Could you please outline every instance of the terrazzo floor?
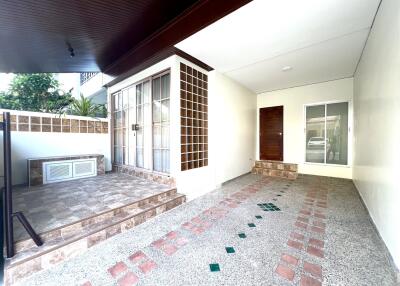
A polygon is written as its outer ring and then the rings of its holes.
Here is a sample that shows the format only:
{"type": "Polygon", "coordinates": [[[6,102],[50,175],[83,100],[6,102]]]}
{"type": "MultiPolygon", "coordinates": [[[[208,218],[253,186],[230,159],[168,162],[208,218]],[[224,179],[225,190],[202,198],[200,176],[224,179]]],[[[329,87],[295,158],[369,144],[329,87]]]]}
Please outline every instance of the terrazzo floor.
{"type": "Polygon", "coordinates": [[[388,253],[370,221],[353,184],[348,180],[311,176],[301,176],[295,181],[262,177],[258,175],[245,175],[226,184],[221,188],[189,202],[91,248],[83,254],[43,272],[39,272],[18,285],[183,285],[393,285],[397,285],[394,270],[390,265],[388,253]]]}
{"type": "MultiPolygon", "coordinates": [[[[112,173],[104,175],[76,180],[31,187],[21,187],[13,189],[13,206],[14,212],[18,211],[22,211],[34,228],[37,233],[39,233],[86,218],[99,213],[125,205],[170,189],[168,186],[152,182],[141,178],[119,173],[112,173]]],[[[26,232],[18,221],[14,218],[14,231],[15,239],[18,240],[28,237],[26,232]]]]}

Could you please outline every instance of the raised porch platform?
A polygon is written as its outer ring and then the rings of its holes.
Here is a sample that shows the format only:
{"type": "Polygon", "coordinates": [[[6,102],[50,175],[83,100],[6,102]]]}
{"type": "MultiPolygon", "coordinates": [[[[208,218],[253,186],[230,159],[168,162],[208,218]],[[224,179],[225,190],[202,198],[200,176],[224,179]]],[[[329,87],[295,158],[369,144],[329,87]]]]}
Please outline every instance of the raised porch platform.
{"type": "Polygon", "coordinates": [[[178,194],[176,188],[143,179],[125,174],[114,173],[106,175],[71,181],[28,188],[18,188],[14,190],[14,211],[23,211],[27,218],[44,242],[43,246],[37,247],[24,231],[19,223],[15,220],[15,237],[16,255],[11,259],[6,261],[5,274],[6,285],[10,285],[27,277],[36,272],[49,268],[82,252],[108,238],[125,231],[157,215],[185,202],[185,196],[178,194]]]}

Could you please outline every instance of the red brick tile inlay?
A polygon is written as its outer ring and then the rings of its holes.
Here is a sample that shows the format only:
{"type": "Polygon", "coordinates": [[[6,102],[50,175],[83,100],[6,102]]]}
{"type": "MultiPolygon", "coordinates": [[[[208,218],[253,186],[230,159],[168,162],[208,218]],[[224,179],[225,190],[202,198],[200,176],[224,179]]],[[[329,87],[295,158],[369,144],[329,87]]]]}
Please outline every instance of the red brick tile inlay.
{"type": "Polygon", "coordinates": [[[310,244],[317,247],[322,248],[324,248],[324,241],[318,239],[312,238],[309,239],[309,244],[310,244]]]}
{"type": "Polygon", "coordinates": [[[120,279],[118,281],[118,285],[123,286],[129,286],[134,285],[138,282],[139,278],[134,274],[132,272],[128,272],[127,274],[120,279]]]}
{"type": "Polygon", "coordinates": [[[300,250],[303,248],[303,244],[299,242],[291,240],[288,240],[287,245],[293,248],[300,250]]]}
{"type": "Polygon", "coordinates": [[[291,255],[287,254],[282,254],[281,259],[281,260],[287,262],[285,263],[291,264],[296,266],[298,263],[298,259],[295,257],[291,255]]]}
{"type": "Polygon", "coordinates": [[[150,260],[148,261],[147,261],[143,263],[138,266],[141,271],[145,274],[149,272],[153,269],[156,268],[157,264],[154,261],[150,260]]]}
{"type": "Polygon", "coordinates": [[[307,223],[309,222],[309,219],[308,218],[300,217],[301,216],[297,217],[297,220],[302,222],[307,223]]]}
{"type": "Polygon", "coordinates": [[[188,243],[188,239],[184,237],[179,237],[176,241],[176,243],[179,247],[182,246],[186,245],[188,243]]]}
{"type": "Polygon", "coordinates": [[[166,254],[170,256],[170,255],[174,254],[177,250],[177,248],[173,245],[167,244],[163,249],[163,250],[166,254]]]}
{"type": "Polygon", "coordinates": [[[169,239],[175,239],[177,236],[178,234],[174,231],[172,231],[168,233],[167,232],[166,237],[169,239]]]}
{"type": "Polygon", "coordinates": [[[311,274],[316,277],[321,278],[322,278],[322,270],[321,266],[314,264],[306,262],[304,262],[303,268],[305,269],[303,270],[311,274]]]}
{"type": "Polygon", "coordinates": [[[159,239],[157,240],[152,242],[151,245],[156,248],[160,248],[165,244],[165,240],[163,239],[159,239]]]}
{"type": "Polygon", "coordinates": [[[325,229],[323,228],[312,226],[311,229],[312,231],[318,233],[325,234],[325,229]]]}
{"type": "Polygon", "coordinates": [[[313,225],[318,227],[325,228],[326,226],[327,225],[323,222],[318,220],[315,220],[313,223],[313,225]]]}
{"type": "Polygon", "coordinates": [[[302,222],[298,221],[296,221],[295,226],[303,229],[306,229],[308,225],[302,222]]]}
{"type": "Polygon", "coordinates": [[[306,210],[301,210],[299,213],[306,215],[310,215],[312,213],[310,211],[306,210]]]}
{"type": "Polygon", "coordinates": [[[129,258],[129,260],[133,262],[134,263],[136,263],[141,260],[147,257],[146,256],[142,251],[137,251],[136,253],[132,254],[129,258]]]}
{"type": "Polygon", "coordinates": [[[118,262],[112,267],[108,269],[108,272],[115,278],[121,273],[125,272],[127,270],[127,266],[126,265],[124,262],[118,262]]]}
{"type": "Polygon", "coordinates": [[[302,276],[300,282],[300,286],[320,286],[322,285],[321,282],[313,278],[303,275],[302,276]]]}
{"type": "Polygon", "coordinates": [[[314,216],[318,218],[324,219],[327,217],[324,215],[319,213],[315,213],[314,216]]]}
{"type": "Polygon", "coordinates": [[[275,271],[277,274],[286,279],[290,281],[294,281],[293,280],[295,273],[293,270],[283,265],[279,264],[275,271]]]}
{"type": "Polygon", "coordinates": [[[323,250],[321,250],[315,247],[311,246],[310,246],[307,248],[307,252],[312,255],[322,258],[324,258],[324,254],[323,250]]]}
{"type": "Polygon", "coordinates": [[[304,240],[305,236],[296,232],[291,232],[290,237],[294,239],[300,240],[304,240]]]}

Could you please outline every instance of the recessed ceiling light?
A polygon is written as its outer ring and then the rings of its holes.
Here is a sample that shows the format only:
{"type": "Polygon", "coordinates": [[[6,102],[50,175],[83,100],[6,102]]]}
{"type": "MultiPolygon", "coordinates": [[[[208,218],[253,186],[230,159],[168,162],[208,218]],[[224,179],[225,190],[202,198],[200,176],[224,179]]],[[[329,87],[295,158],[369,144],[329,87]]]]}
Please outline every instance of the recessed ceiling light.
{"type": "Polygon", "coordinates": [[[292,70],[292,67],[290,66],[285,66],[282,68],[282,72],[283,70],[284,72],[292,70]]]}

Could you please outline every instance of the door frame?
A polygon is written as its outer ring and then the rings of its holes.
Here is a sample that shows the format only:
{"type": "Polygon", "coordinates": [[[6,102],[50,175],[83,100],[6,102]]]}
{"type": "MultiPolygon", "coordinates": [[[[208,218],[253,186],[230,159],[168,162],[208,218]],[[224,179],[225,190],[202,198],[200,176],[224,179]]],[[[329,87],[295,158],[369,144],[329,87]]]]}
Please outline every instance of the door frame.
{"type": "MultiPolygon", "coordinates": [[[[258,159],[261,160],[261,132],[261,109],[273,108],[278,107],[282,107],[282,138],[282,160],[280,161],[284,162],[284,157],[285,159],[284,152],[284,143],[285,135],[284,137],[285,131],[284,133],[285,127],[285,120],[284,122],[285,114],[285,110],[284,105],[277,105],[275,106],[267,106],[259,107],[258,110],[258,159]]],[[[270,160],[273,161],[278,161],[276,160],[270,160]]]]}

